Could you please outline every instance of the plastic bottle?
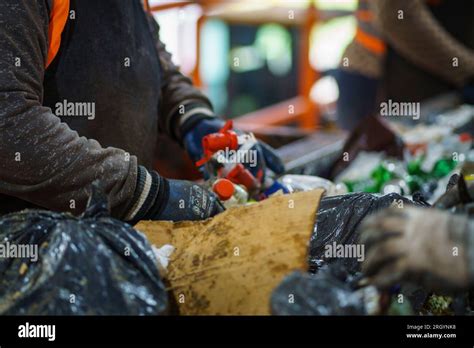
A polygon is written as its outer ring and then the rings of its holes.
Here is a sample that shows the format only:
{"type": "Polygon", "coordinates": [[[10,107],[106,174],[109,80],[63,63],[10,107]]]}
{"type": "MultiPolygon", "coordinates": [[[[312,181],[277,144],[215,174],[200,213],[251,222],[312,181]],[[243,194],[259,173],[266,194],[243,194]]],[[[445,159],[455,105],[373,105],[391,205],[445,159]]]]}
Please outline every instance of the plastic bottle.
{"type": "Polygon", "coordinates": [[[247,203],[249,197],[247,191],[243,186],[234,184],[230,180],[226,179],[218,179],[213,183],[212,188],[214,192],[218,197],[226,208],[229,208],[233,206],[243,205],[247,203]]]}
{"type": "Polygon", "coordinates": [[[344,183],[336,184],[326,179],[319,177],[315,176],[301,175],[292,175],[288,174],[290,175],[285,175],[279,178],[280,183],[286,187],[289,192],[309,191],[315,189],[321,188],[325,190],[327,196],[330,196],[344,194],[348,192],[348,189],[344,183]]]}

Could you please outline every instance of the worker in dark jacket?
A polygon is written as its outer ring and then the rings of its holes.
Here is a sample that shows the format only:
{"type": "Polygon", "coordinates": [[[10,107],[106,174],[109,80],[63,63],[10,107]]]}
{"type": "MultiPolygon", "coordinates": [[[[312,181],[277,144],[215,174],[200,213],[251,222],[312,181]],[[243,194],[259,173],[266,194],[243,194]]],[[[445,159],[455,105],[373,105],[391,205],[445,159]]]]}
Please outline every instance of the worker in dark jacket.
{"type": "Polygon", "coordinates": [[[390,100],[397,102],[419,102],[440,94],[456,90],[460,90],[467,102],[474,102],[474,2],[470,0],[449,1],[445,0],[359,0],[359,6],[356,12],[357,26],[355,37],[344,52],[336,77],[339,87],[339,97],[337,105],[338,122],[343,129],[352,130],[367,117],[380,112],[379,102],[390,100]]]}
{"type": "MultiPolygon", "coordinates": [[[[193,182],[165,179],[152,169],[158,133],[166,134],[185,147],[194,160],[202,156],[201,140],[204,135],[219,130],[224,122],[215,117],[208,99],[193,86],[190,80],[181,74],[159,39],[157,24],[145,10],[140,0],[67,0],[67,14],[59,45],[54,46],[51,38],[58,29],[58,19],[65,0],[1,0],[0,8],[0,211],[5,212],[33,206],[79,214],[85,206],[91,182],[100,180],[109,197],[112,215],[126,221],[136,221],[141,219],[190,220],[206,219],[222,210],[213,193],[193,182]],[[50,57],[56,47],[57,53],[50,57]]],[[[264,153],[259,164],[264,166],[264,153]]],[[[277,171],[283,169],[278,162],[277,171]]]]}

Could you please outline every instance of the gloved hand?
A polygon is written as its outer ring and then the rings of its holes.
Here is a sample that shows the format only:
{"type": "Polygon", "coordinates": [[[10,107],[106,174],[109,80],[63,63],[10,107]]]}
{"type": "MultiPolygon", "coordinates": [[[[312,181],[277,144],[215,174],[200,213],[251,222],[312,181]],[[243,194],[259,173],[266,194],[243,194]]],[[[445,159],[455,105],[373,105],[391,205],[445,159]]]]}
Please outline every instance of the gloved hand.
{"type": "Polygon", "coordinates": [[[391,207],[369,218],[360,226],[362,233],[360,242],[365,245],[366,257],[362,267],[363,272],[377,286],[384,288],[396,284],[401,281],[410,281],[433,290],[458,290],[467,289],[469,285],[468,248],[468,243],[469,226],[467,217],[454,215],[435,209],[408,207],[403,208],[391,207]]]}
{"type": "Polygon", "coordinates": [[[471,181],[469,183],[465,181],[462,175],[458,174],[453,174],[450,178],[445,193],[441,196],[438,199],[434,204],[434,206],[443,210],[451,209],[456,207],[465,205],[474,202],[474,185],[471,181]]]}
{"type": "Polygon", "coordinates": [[[138,181],[133,200],[134,203],[124,220],[133,224],[141,220],[165,220],[170,221],[203,220],[211,217],[225,210],[215,194],[204,187],[195,183],[189,181],[168,179],[162,177],[157,173],[153,171],[147,171],[144,167],[138,166],[138,181]]]}
{"type": "Polygon", "coordinates": [[[166,179],[169,186],[169,193],[163,211],[153,218],[161,220],[181,221],[182,220],[203,220],[216,215],[224,210],[224,208],[214,193],[202,186],[188,181],[166,179]]]}
{"type": "MultiPolygon", "coordinates": [[[[202,144],[202,138],[209,134],[218,132],[225,124],[224,120],[217,118],[213,118],[209,119],[202,119],[184,132],[183,140],[185,148],[193,161],[196,162],[201,159],[204,155],[202,144]]],[[[282,174],[284,171],[284,165],[279,157],[271,147],[262,141],[258,141],[255,146],[256,154],[256,163],[242,163],[256,178],[260,178],[263,182],[266,168],[270,169],[277,174],[282,174]]],[[[210,174],[205,171],[204,167],[199,168],[203,174],[206,180],[210,174]]],[[[240,133],[237,129],[236,133],[240,133]]]]}

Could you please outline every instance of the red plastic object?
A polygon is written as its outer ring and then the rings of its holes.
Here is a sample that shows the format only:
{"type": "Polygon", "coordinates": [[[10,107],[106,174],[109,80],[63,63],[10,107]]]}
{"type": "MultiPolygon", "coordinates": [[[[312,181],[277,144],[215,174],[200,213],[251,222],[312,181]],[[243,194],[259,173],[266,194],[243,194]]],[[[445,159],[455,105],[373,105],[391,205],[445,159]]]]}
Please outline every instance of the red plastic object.
{"type": "Polygon", "coordinates": [[[201,166],[211,159],[212,156],[217,152],[224,149],[235,150],[238,148],[238,138],[236,133],[231,130],[233,126],[233,122],[230,120],[225,123],[222,129],[221,129],[216,133],[209,134],[203,137],[202,142],[204,153],[204,157],[195,163],[197,167],[201,166]]]}
{"type": "Polygon", "coordinates": [[[467,142],[472,140],[471,135],[468,133],[463,133],[459,134],[459,140],[462,142],[467,142]]]}
{"type": "Polygon", "coordinates": [[[242,185],[246,187],[249,192],[250,192],[259,187],[259,183],[249,170],[244,167],[240,162],[227,174],[226,178],[233,182],[233,183],[242,185]]]}
{"type": "Polygon", "coordinates": [[[234,185],[230,180],[226,179],[218,179],[213,185],[213,191],[216,193],[220,200],[225,201],[231,198],[235,191],[235,189],[234,185]]]}

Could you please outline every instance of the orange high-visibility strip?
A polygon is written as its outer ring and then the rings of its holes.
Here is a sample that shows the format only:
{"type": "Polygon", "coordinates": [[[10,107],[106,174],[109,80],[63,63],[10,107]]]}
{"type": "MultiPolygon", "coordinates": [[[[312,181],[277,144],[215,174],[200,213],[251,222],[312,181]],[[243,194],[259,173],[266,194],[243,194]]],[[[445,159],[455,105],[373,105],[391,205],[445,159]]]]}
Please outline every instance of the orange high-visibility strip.
{"type": "Polygon", "coordinates": [[[386,45],[382,40],[363,31],[359,28],[357,28],[355,39],[355,40],[361,44],[366,48],[372,52],[378,54],[384,54],[386,51],[386,45]]]}
{"type": "Polygon", "coordinates": [[[70,5],[70,0],[53,0],[53,6],[52,10],[50,14],[50,18],[48,32],[49,45],[45,67],[47,68],[54,59],[58,53],[61,41],[61,36],[67,21],[70,5]]]}

